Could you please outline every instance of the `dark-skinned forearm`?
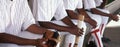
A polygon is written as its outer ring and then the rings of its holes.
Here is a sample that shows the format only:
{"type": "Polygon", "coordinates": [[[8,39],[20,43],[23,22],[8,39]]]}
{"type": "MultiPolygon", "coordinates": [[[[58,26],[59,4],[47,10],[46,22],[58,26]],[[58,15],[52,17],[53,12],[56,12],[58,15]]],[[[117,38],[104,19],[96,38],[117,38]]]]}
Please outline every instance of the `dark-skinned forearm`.
{"type": "Polygon", "coordinates": [[[33,24],[31,25],[27,28],[27,31],[37,34],[42,34],[46,32],[46,31],[50,31],[42,27],[37,26],[36,24],[33,24]]]}
{"type": "Polygon", "coordinates": [[[12,35],[4,33],[0,33],[0,43],[11,43],[21,45],[35,45],[36,41],[35,43],[35,40],[30,39],[32,40],[29,39],[26,39],[22,38],[12,35]]]}
{"type": "Polygon", "coordinates": [[[80,14],[85,16],[85,18],[90,18],[84,9],[78,9],[79,14],[80,14]]]}
{"type": "Polygon", "coordinates": [[[77,13],[76,13],[72,10],[66,10],[66,11],[68,15],[71,19],[78,19],[77,13]]]}
{"type": "Polygon", "coordinates": [[[110,14],[108,14],[96,9],[97,8],[92,8],[91,11],[92,13],[102,15],[100,16],[105,16],[110,17],[108,15],[110,14]]]}
{"type": "Polygon", "coordinates": [[[67,31],[68,29],[67,28],[69,27],[65,26],[61,26],[50,22],[40,22],[39,20],[39,23],[42,27],[50,29],[55,29],[59,31],[67,31]]]}
{"type": "Polygon", "coordinates": [[[61,20],[61,21],[65,23],[67,25],[71,27],[76,27],[68,16],[64,18],[61,20]]]}
{"type": "Polygon", "coordinates": [[[78,9],[78,11],[80,14],[85,16],[85,17],[84,21],[86,22],[90,22],[88,21],[91,19],[89,15],[88,15],[84,9],[78,9]]]}

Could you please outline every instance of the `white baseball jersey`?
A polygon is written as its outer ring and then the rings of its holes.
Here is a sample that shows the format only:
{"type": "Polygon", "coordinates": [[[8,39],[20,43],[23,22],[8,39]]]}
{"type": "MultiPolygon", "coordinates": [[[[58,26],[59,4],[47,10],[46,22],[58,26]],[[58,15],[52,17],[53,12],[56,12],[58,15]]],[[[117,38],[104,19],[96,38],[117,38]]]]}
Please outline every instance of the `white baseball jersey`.
{"type": "MultiPolygon", "coordinates": [[[[92,34],[91,32],[93,39],[94,37],[94,39],[96,43],[97,47],[103,47],[103,44],[101,39],[101,35],[103,32],[102,31],[104,30],[105,26],[103,26],[107,23],[108,17],[101,16],[96,14],[93,14],[89,12],[87,12],[90,17],[97,22],[97,27],[94,29],[92,29],[92,34]]],[[[101,0],[91,0],[91,3],[90,1],[86,3],[90,3],[89,4],[85,5],[90,7],[92,5],[90,4],[95,4],[92,6],[96,6],[91,8],[97,8],[95,7],[100,6],[103,1],[101,0]],[[90,6],[89,6],[89,5],[90,5],[90,6]]],[[[103,12],[107,13],[107,11],[105,10],[103,10],[97,9],[103,12]]],[[[89,27],[88,26],[88,28],[89,28],[89,27]]],[[[91,28],[91,27],[90,26],[90,28],[91,28]]]]}
{"type": "Polygon", "coordinates": [[[64,1],[64,5],[67,10],[75,10],[77,8],[83,8],[82,0],[62,0],[64,1]]]}
{"type": "Polygon", "coordinates": [[[104,0],[93,0],[95,1],[95,5],[98,6],[100,6],[103,1],[104,0]]]}
{"type": "Polygon", "coordinates": [[[96,8],[95,1],[93,0],[83,0],[84,7],[85,9],[96,8]]]}
{"type": "MultiPolygon", "coordinates": [[[[83,6],[82,0],[64,0],[64,3],[66,10],[70,10],[75,11],[76,8],[80,9],[84,7],[83,6]]],[[[73,47],[75,42],[75,35],[70,34],[65,36],[64,47],[73,47]],[[71,38],[72,36],[72,40],[71,38]]],[[[78,47],[82,47],[83,46],[84,36],[85,35],[82,35],[79,40],[78,45],[78,47]]],[[[84,22],[82,24],[82,28],[84,28],[84,30],[83,34],[85,34],[86,26],[84,22]]],[[[72,21],[76,26],[78,24],[78,20],[76,20],[72,19],[72,21]]]]}
{"type": "MultiPolygon", "coordinates": [[[[36,7],[37,11],[36,15],[37,13],[36,17],[36,21],[52,21],[50,20],[54,17],[57,19],[55,20],[60,20],[67,16],[67,14],[64,7],[63,2],[63,0],[37,0],[37,5],[39,6],[36,7]]],[[[35,13],[34,11],[33,13],[35,13]]]]}
{"type": "Polygon", "coordinates": [[[28,5],[27,0],[12,0],[14,1],[8,0],[0,0],[0,31],[3,30],[1,31],[5,31],[5,33],[12,34],[12,35],[16,35],[23,30],[26,30],[31,24],[35,24],[35,21],[32,14],[28,5]]]}

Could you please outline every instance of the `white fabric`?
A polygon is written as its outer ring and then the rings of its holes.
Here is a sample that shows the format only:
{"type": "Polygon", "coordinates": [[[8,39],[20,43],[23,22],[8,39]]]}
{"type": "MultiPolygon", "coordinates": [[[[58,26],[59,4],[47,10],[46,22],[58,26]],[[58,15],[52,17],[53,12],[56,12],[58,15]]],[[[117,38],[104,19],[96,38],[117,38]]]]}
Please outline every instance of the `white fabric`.
{"type": "MultiPolygon", "coordinates": [[[[63,2],[63,0],[58,0],[60,1],[56,0],[35,0],[37,1],[37,5],[36,10],[37,8],[37,12],[36,15],[37,13],[36,17],[36,21],[52,21],[50,20],[54,17],[58,20],[60,20],[67,16],[67,14],[64,7],[63,2]]],[[[33,11],[33,13],[34,13],[34,12],[33,11]]]]}
{"type": "Polygon", "coordinates": [[[1,11],[0,14],[0,33],[4,33],[5,31],[5,25],[4,20],[2,15],[1,17],[1,11]]]}
{"type": "MultiPolygon", "coordinates": [[[[75,42],[75,35],[71,34],[68,32],[61,32],[59,33],[63,36],[65,36],[64,45],[61,46],[65,47],[69,47],[70,42],[71,43],[71,47],[73,47],[73,46],[75,42]],[[72,39],[71,40],[71,38],[72,38],[72,39]]],[[[82,28],[84,28],[84,30],[83,34],[80,38],[80,40],[78,44],[80,44],[77,46],[82,47],[84,39],[85,34],[86,32],[86,28],[87,28],[85,23],[83,21],[82,28]]],[[[51,21],[54,23],[59,25],[66,26],[63,22],[59,21],[51,21]]],[[[76,26],[78,21],[77,20],[72,20],[72,21],[76,26]]]]}
{"type": "MultiPolygon", "coordinates": [[[[87,26],[86,28],[86,23],[84,22],[82,22],[82,26],[80,27],[82,27],[84,32],[83,31],[83,35],[79,37],[78,47],[83,47],[84,38],[85,36],[86,30],[87,26]]],[[[72,20],[72,21],[76,26],[78,24],[78,20],[72,20]]],[[[71,41],[74,41],[76,40],[72,40],[74,39],[74,37],[71,41]]],[[[70,37],[69,39],[71,39],[70,37]]],[[[67,39],[67,36],[66,37],[67,39]]]]}
{"type": "Polygon", "coordinates": [[[37,7],[38,9],[37,4],[38,3],[37,0],[29,0],[29,2],[28,2],[32,12],[34,17],[35,18],[37,14],[37,7]]]}
{"type": "Polygon", "coordinates": [[[1,4],[0,2],[0,17],[3,17],[0,19],[5,20],[0,23],[6,24],[5,25],[5,29],[6,33],[7,33],[11,34],[16,35],[20,32],[21,32],[21,28],[22,30],[26,30],[31,24],[35,24],[35,22],[29,7],[27,3],[27,0],[13,0],[12,2],[9,0],[0,0],[1,4]]]}
{"type": "MultiPolygon", "coordinates": [[[[108,22],[109,17],[104,16],[100,16],[102,17],[102,21],[100,27],[101,30],[102,29],[101,31],[100,29],[101,36],[102,38],[103,36],[103,34],[106,26],[108,22]],[[103,28],[102,25],[102,24],[104,24],[103,28]]],[[[109,14],[110,12],[108,10],[104,9],[99,9],[99,8],[97,9],[105,13],[109,14]]]]}
{"type": "Polygon", "coordinates": [[[102,20],[100,15],[94,14],[90,13],[92,12],[87,12],[87,13],[90,17],[92,19],[96,21],[97,22],[97,26],[96,28],[97,30],[100,26],[102,20]]]}
{"type": "Polygon", "coordinates": [[[19,47],[19,46],[15,44],[5,43],[7,44],[0,43],[0,47],[19,47]]]}
{"type": "MultiPolygon", "coordinates": [[[[26,31],[19,33],[19,36],[23,38],[29,38],[29,39],[37,39],[37,38],[42,38],[42,35],[36,35],[36,34],[32,34],[32,33],[26,31]]],[[[62,26],[68,26],[61,21],[49,21],[55,24],[62,25],[62,26]]],[[[72,34],[70,34],[69,32],[60,32],[60,35],[66,35],[67,33],[68,35],[72,35],[72,34]]],[[[20,46],[20,47],[35,47],[35,46],[30,46],[29,44],[28,46],[20,46]]],[[[59,43],[56,47],[59,47],[60,45],[59,43]]],[[[49,29],[53,31],[54,29],[49,29]]],[[[74,36],[74,35],[73,36],[74,36]]],[[[74,37],[73,37],[74,38],[74,37]]],[[[71,40],[71,39],[70,40],[71,40]]],[[[66,40],[67,41],[67,40],[66,40]]],[[[72,41],[71,42],[72,42],[72,41]]]]}
{"type": "Polygon", "coordinates": [[[84,8],[87,9],[96,8],[95,1],[93,0],[83,0],[84,8]]]}
{"type": "MultiPolygon", "coordinates": [[[[24,31],[20,33],[19,32],[18,36],[23,38],[32,39],[38,39],[39,37],[39,39],[43,37],[43,35],[39,34],[41,35],[30,33],[32,32],[24,31]]],[[[19,47],[35,47],[37,46],[28,45],[24,46],[20,46],[19,44],[19,47]]]]}
{"type": "Polygon", "coordinates": [[[98,47],[103,47],[103,44],[101,38],[100,32],[95,32],[97,33],[92,33],[92,35],[94,38],[95,42],[97,46],[98,47]]]}
{"type": "MultiPolygon", "coordinates": [[[[104,30],[106,25],[108,21],[108,17],[103,16],[95,14],[94,14],[87,12],[90,17],[97,22],[97,26],[98,24],[97,28],[93,29],[89,26],[88,27],[89,29],[90,27],[92,32],[96,30],[97,29],[99,29],[99,31],[95,33],[92,33],[92,38],[93,36],[92,40],[95,40],[95,41],[97,45],[97,47],[102,46],[100,47],[104,47],[103,46],[101,39],[101,38],[103,35],[104,30]],[[104,25],[103,27],[101,26],[104,25]],[[102,29],[102,30],[101,31],[101,29],[102,29]],[[93,38],[94,38],[95,39],[93,39],[93,38]]],[[[97,9],[105,13],[109,13],[110,12],[104,9],[97,9]]]]}
{"type": "Polygon", "coordinates": [[[62,0],[64,1],[64,5],[66,9],[71,10],[75,10],[77,8],[83,8],[82,0],[62,0]]]}
{"type": "MultiPolygon", "coordinates": [[[[18,35],[22,30],[26,30],[31,24],[35,24],[35,21],[32,14],[28,5],[27,0],[12,0],[14,1],[8,0],[0,0],[0,31],[2,28],[2,30],[6,32],[4,33],[6,33],[18,36],[18,35]]],[[[0,47],[9,47],[7,46],[12,47],[18,47],[14,44],[6,44],[1,46],[0,44],[0,47]]]]}
{"type": "Polygon", "coordinates": [[[63,47],[70,47],[68,46],[73,47],[74,46],[75,40],[75,35],[69,34],[64,36],[66,37],[65,38],[63,47]],[[71,44],[71,45],[70,46],[70,44],[71,44]]]}
{"type": "Polygon", "coordinates": [[[96,5],[96,6],[100,6],[103,1],[104,0],[94,0],[96,5]]]}
{"type": "MultiPolygon", "coordinates": [[[[66,9],[69,10],[73,10],[73,11],[77,8],[83,8],[82,0],[64,0],[64,4],[66,9]]],[[[65,35],[64,46],[65,47],[69,47],[70,43],[71,43],[71,47],[73,47],[75,42],[75,35],[70,34],[66,34],[68,35],[65,35]],[[71,38],[72,38],[72,39],[71,40],[71,38]]],[[[84,38],[86,31],[86,25],[83,21],[82,26],[83,29],[84,27],[84,31],[82,36],[80,36],[78,44],[78,47],[82,47],[83,45],[84,38]]],[[[78,20],[72,20],[72,21],[76,26],[78,24],[78,20]]],[[[63,33],[62,32],[62,34],[63,34],[63,33]]]]}

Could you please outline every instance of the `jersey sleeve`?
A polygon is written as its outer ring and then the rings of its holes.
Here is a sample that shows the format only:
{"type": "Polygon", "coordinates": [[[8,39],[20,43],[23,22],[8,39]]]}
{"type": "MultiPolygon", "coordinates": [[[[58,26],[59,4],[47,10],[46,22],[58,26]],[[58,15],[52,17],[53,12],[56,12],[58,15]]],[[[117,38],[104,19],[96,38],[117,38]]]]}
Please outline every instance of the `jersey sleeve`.
{"type": "Polygon", "coordinates": [[[84,8],[87,9],[96,8],[95,1],[93,0],[83,0],[84,8]]]}
{"type": "Polygon", "coordinates": [[[65,9],[70,10],[74,10],[74,5],[75,1],[73,0],[62,0],[64,1],[64,5],[65,9]]]}
{"type": "Polygon", "coordinates": [[[24,8],[25,13],[23,13],[24,15],[24,21],[22,26],[23,28],[21,29],[26,30],[30,25],[35,24],[35,20],[29,7],[28,4],[27,0],[24,0],[24,5],[26,6],[23,6],[24,8]]]}
{"type": "Polygon", "coordinates": [[[82,0],[63,0],[64,2],[65,9],[70,10],[75,10],[77,8],[82,8],[83,7],[82,2],[82,0]]]}
{"type": "Polygon", "coordinates": [[[0,21],[1,22],[0,25],[0,33],[6,32],[5,31],[5,26],[4,25],[5,23],[1,21],[1,18],[0,21]]]}
{"type": "Polygon", "coordinates": [[[59,4],[54,17],[55,17],[56,20],[60,20],[66,17],[67,15],[64,5],[62,0],[61,1],[59,4]]]}
{"type": "Polygon", "coordinates": [[[83,4],[82,0],[78,0],[77,8],[83,8],[83,4]]]}
{"type": "Polygon", "coordinates": [[[95,2],[96,6],[100,6],[103,1],[104,0],[95,0],[95,2]]]}

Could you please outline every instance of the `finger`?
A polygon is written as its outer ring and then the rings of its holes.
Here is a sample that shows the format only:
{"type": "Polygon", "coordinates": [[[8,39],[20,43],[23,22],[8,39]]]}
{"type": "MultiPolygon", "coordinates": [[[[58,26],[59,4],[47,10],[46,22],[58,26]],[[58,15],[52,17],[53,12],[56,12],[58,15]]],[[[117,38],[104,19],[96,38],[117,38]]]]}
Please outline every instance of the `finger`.
{"type": "Polygon", "coordinates": [[[82,32],[78,32],[79,37],[80,36],[84,34],[82,32]]]}
{"type": "Polygon", "coordinates": [[[79,29],[79,32],[83,32],[83,29],[79,29]]]}
{"type": "Polygon", "coordinates": [[[83,34],[83,32],[78,32],[81,34],[83,34]]]}
{"type": "Polygon", "coordinates": [[[84,32],[84,28],[83,28],[79,30],[82,32],[84,32]]]}
{"type": "Polygon", "coordinates": [[[82,36],[82,34],[78,34],[77,36],[82,36]]]}

